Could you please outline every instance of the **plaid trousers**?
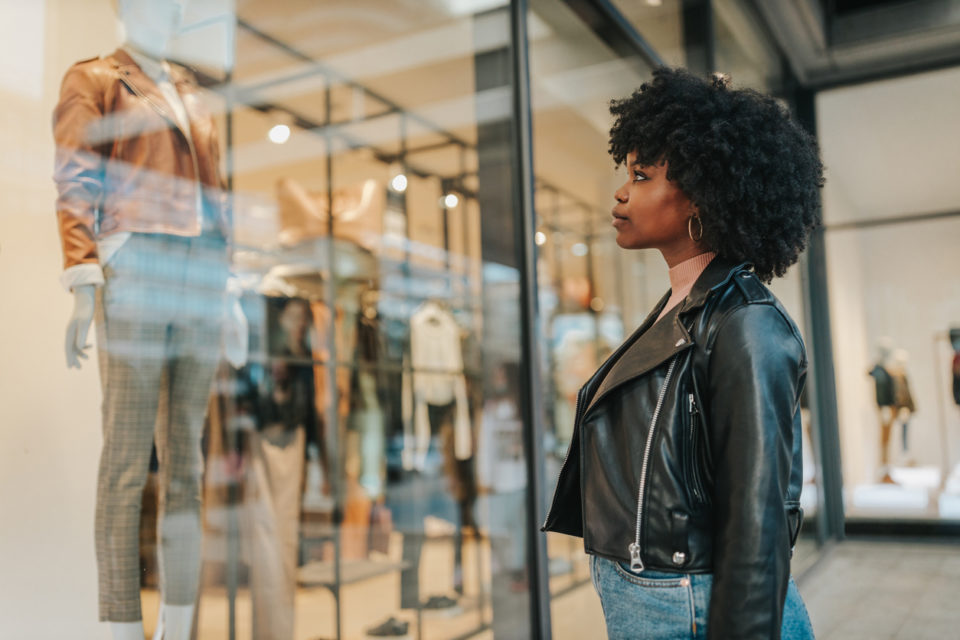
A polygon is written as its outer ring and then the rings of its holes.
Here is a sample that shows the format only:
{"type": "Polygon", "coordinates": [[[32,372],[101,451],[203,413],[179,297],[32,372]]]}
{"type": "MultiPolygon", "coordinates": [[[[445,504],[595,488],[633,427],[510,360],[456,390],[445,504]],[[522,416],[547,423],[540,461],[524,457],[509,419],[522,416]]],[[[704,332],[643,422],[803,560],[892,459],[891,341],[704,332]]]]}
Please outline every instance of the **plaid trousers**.
{"type": "Polygon", "coordinates": [[[211,386],[219,358],[225,287],[228,270],[226,246],[222,238],[204,236],[189,238],[157,234],[132,234],[104,268],[105,284],[98,293],[96,318],[102,391],[103,444],[98,477],[95,534],[99,582],[99,613],[101,621],[132,622],[142,619],[140,597],[139,532],[142,493],[148,472],[152,445],[156,444],[160,466],[158,534],[160,578],[164,603],[187,606],[196,602],[201,559],[201,479],[203,464],[201,440],[211,386]]]}

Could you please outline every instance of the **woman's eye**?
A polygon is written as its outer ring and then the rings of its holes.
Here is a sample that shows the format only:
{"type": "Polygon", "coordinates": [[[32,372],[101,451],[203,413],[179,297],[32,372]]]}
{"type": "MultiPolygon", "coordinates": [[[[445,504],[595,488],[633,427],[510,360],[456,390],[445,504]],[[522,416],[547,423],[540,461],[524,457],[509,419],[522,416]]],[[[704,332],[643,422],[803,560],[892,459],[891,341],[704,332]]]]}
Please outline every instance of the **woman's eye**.
{"type": "Polygon", "coordinates": [[[635,182],[644,181],[648,179],[648,178],[643,172],[639,171],[634,171],[633,176],[635,182]]]}

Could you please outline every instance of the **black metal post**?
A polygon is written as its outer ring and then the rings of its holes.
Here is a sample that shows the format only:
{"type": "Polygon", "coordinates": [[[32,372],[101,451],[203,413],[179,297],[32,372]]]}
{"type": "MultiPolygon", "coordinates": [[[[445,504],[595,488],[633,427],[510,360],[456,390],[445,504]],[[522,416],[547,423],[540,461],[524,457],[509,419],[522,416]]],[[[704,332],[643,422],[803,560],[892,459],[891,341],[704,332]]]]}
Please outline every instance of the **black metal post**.
{"type": "Polygon", "coordinates": [[[530,597],[531,637],[543,639],[552,637],[551,624],[546,538],[539,530],[541,519],[545,514],[544,494],[543,403],[538,336],[539,319],[537,297],[533,155],[532,148],[532,123],[527,20],[528,0],[512,0],[510,7],[513,114],[513,151],[511,155],[514,168],[515,251],[520,278],[521,343],[522,347],[521,373],[522,379],[521,406],[524,428],[523,433],[528,475],[527,502],[527,539],[530,597]]]}
{"type": "MultiPolygon", "coordinates": [[[[805,263],[806,269],[804,284],[805,311],[810,343],[809,355],[811,364],[808,383],[811,410],[818,442],[814,443],[819,455],[822,500],[820,512],[824,521],[820,531],[828,539],[843,539],[845,520],[842,494],[843,486],[835,376],[832,343],[826,260],[825,229],[819,228],[811,234],[805,263]]],[[[816,135],[815,93],[806,89],[798,89],[794,94],[797,118],[812,134],[816,135]]]]}

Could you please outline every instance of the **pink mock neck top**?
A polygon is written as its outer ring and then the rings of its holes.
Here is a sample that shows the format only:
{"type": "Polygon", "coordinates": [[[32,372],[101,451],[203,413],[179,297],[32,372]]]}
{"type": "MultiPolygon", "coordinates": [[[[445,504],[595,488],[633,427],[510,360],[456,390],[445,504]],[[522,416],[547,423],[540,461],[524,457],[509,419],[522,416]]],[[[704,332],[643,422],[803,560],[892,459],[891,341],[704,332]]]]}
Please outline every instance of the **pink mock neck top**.
{"type": "Polygon", "coordinates": [[[696,281],[716,255],[714,252],[706,252],[680,263],[669,269],[669,278],[671,285],[671,296],[658,317],[657,322],[674,307],[684,300],[691,291],[696,281]]]}

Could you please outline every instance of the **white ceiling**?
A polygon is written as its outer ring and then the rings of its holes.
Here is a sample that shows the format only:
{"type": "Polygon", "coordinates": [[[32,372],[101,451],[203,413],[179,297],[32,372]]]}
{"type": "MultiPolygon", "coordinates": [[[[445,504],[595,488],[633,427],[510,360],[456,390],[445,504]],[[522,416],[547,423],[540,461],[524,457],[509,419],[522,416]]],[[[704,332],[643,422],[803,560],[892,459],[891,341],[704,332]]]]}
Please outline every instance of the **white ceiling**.
{"type": "Polygon", "coordinates": [[[828,224],[878,218],[960,210],[960,66],[955,68],[822,92],[816,97],[818,136],[827,173],[827,184],[824,191],[824,218],[828,224]]]}

